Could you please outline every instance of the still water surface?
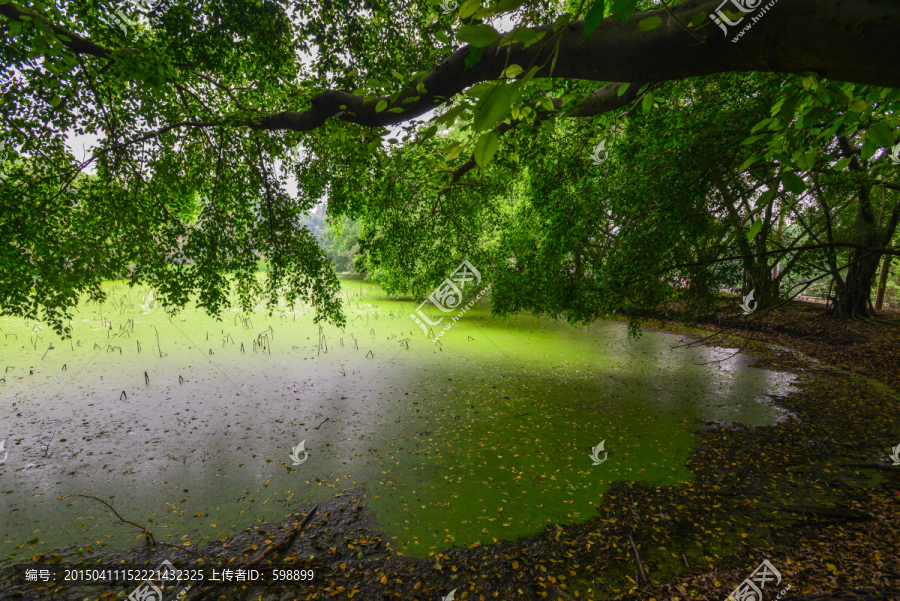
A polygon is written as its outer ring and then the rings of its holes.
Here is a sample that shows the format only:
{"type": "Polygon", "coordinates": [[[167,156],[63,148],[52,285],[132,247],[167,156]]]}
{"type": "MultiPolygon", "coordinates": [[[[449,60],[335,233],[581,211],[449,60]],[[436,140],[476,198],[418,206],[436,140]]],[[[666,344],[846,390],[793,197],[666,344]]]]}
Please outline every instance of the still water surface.
{"type": "Polygon", "coordinates": [[[126,519],[145,523],[159,540],[196,547],[260,521],[275,521],[356,485],[368,490],[367,505],[393,547],[412,555],[425,555],[432,549],[532,535],[551,522],[563,524],[591,519],[611,482],[623,480],[673,486],[690,478],[683,464],[692,447],[698,419],[767,424],[781,417],[766,401],[769,394],[785,394],[794,376],[751,367],[751,358],[739,355],[720,363],[708,363],[734,354],[728,349],[674,348],[682,337],[647,330],[639,341],[627,340],[622,322],[601,322],[583,329],[537,317],[492,318],[486,304],[474,307],[435,344],[409,318],[414,302],[388,299],[374,284],[344,281],[347,328],[324,325],[321,349],[312,309],[224,313],[221,322],[194,308],[170,318],[160,308],[146,315],[139,306],[147,291],[110,283],[112,302],[80,307],[72,342],[60,340],[50,329],[15,318],[1,318],[0,434],[9,457],[0,467],[2,559],[6,564],[71,543],[124,547],[133,544],[137,531],[114,525],[104,506],[75,494],[106,498],[126,519]],[[596,466],[588,455],[603,440],[606,461],[596,466]],[[289,453],[303,440],[306,459],[296,466],[289,453]]]}

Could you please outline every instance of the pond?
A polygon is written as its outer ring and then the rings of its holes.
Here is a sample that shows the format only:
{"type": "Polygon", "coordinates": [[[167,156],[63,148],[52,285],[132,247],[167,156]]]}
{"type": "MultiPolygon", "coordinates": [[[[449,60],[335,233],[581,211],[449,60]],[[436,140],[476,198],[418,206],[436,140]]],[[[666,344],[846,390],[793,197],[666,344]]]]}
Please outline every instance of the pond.
{"type": "Polygon", "coordinates": [[[366,504],[395,551],[420,557],[437,548],[529,536],[550,524],[590,520],[610,483],[621,480],[674,486],[691,478],[684,466],[700,419],[769,424],[782,417],[766,396],[787,394],[794,376],[752,367],[752,358],[727,349],[679,346],[684,337],[647,330],[638,341],[627,340],[625,323],[604,320],[586,328],[526,315],[508,319],[493,318],[485,301],[473,307],[435,343],[409,317],[417,302],[390,299],[373,284],[343,281],[346,329],[323,325],[321,346],[313,309],[223,313],[221,322],[192,307],[170,319],[161,308],[146,314],[140,307],[147,290],[110,282],[108,303],[79,307],[72,341],[62,340],[41,324],[2,317],[0,412],[7,459],[1,466],[3,561],[8,564],[71,543],[124,547],[135,544],[136,530],[115,524],[105,507],[88,496],[108,501],[125,519],[145,523],[159,540],[194,548],[262,521],[276,521],[357,485],[366,489],[366,504]],[[602,441],[597,462],[589,457],[602,441]]]}

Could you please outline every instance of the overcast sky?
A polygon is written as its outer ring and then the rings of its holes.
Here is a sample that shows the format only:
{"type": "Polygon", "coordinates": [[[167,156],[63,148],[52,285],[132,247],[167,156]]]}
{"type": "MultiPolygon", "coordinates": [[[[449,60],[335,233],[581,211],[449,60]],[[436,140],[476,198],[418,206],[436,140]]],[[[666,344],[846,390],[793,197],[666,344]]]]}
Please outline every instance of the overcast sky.
{"type": "MultiPolygon", "coordinates": [[[[83,161],[89,158],[101,139],[100,136],[87,134],[82,136],[69,132],[66,137],[66,144],[77,160],[83,161]]],[[[511,30],[514,22],[508,14],[489,23],[500,32],[511,30]]],[[[306,66],[314,62],[318,55],[318,46],[313,46],[310,53],[298,52],[301,64],[306,66]]],[[[297,182],[293,174],[289,174],[287,181],[287,192],[296,197],[297,189],[297,182]]],[[[399,137],[403,130],[398,126],[393,126],[383,138],[383,145],[388,146],[387,139],[393,137],[399,137]]],[[[433,110],[415,119],[416,122],[426,122],[434,116],[435,111],[433,110]]],[[[84,171],[88,173],[96,173],[93,163],[84,171]]],[[[281,169],[281,160],[276,160],[276,169],[281,169]]],[[[303,110],[304,107],[298,107],[294,110],[303,110]]]]}

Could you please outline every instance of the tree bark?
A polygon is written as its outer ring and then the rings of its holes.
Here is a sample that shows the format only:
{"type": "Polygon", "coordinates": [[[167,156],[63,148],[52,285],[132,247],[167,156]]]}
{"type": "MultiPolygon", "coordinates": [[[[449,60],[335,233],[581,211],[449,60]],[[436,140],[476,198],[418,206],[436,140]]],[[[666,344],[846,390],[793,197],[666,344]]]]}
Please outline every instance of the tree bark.
{"type": "Polygon", "coordinates": [[[882,311],[883,303],[887,280],[889,272],[890,264],[893,258],[891,255],[886,255],[883,260],[879,277],[879,280],[874,308],[877,311],[882,311]]]}
{"type": "MultiPolygon", "coordinates": [[[[855,247],[849,254],[850,263],[845,279],[835,277],[836,293],[835,315],[844,318],[871,317],[871,294],[881,254],[855,247]]],[[[871,200],[871,187],[864,184],[857,189],[857,214],[855,228],[854,242],[862,246],[878,247],[887,245],[893,237],[900,215],[900,208],[893,211],[886,223],[883,223],[884,215],[876,219],[871,200]]],[[[853,157],[849,166],[851,171],[864,173],[865,169],[856,155],[856,148],[847,136],[840,136],[837,141],[843,155],[853,157]]]]}
{"type": "MultiPolygon", "coordinates": [[[[430,111],[475,83],[497,79],[508,65],[540,66],[536,76],[607,82],[660,82],[728,72],[760,72],[790,74],[813,72],[833,80],[900,88],[900,35],[900,2],[861,0],[784,0],[762,14],[759,9],[744,16],[738,24],[723,31],[710,18],[722,4],[720,0],[689,0],[670,7],[671,15],[663,8],[633,15],[623,22],[608,17],[592,34],[584,36],[584,21],[575,21],[553,32],[551,24],[534,28],[537,33],[547,32],[544,38],[526,48],[522,42],[500,46],[513,32],[506,33],[496,42],[485,48],[481,59],[470,68],[464,64],[473,48],[462,46],[420,80],[426,92],[409,89],[391,101],[390,96],[368,99],[340,90],[326,90],[312,97],[306,110],[280,112],[231,124],[257,129],[307,131],[318,128],[331,116],[368,127],[381,127],[407,121],[430,111]],[[663,25],[645,31],[640,28],[658,17],[663,25]],[[681,25],[691,23],[696,17],[698,25],[687,32],[681,25]],[[376,110],[381,100],[389,101],[388,109],[376,110]]],[[[0,14],[8,20],[41,22],[62,38],[62,44],[73,52],[112,61],[130,57],[130,53],[103,47],[26,8],[11,2],[0,4],[0,14]]]]}

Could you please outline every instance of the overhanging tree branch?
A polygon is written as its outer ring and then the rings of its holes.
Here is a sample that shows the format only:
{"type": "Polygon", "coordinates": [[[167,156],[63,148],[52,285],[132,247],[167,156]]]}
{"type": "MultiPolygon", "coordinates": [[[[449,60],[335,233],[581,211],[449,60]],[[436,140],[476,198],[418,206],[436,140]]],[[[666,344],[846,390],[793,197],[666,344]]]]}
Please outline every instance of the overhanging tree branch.
{"type": "MultiPolygon", "coordinates": [[[[733,43],[731,38],[741,30],[734,26],[725,37],[706,16],[716,12],[720,0],[688,0],[674,6],[636,14],[624,22],[607,18],[590,36],[584,36],[584,21],[574,21],[526,48],[522,42],[500,46],[512,31],[484,49],[481,59],[470,69],[464,64],[472,49],[469,45],[459,48],[420,80],[426,91],[423,95],[410,87],[391,103],[389,95],[368,100],[341,90],[326,90],[311,98],[311,107],[302,111],[285,111],[233,123],[255,129],[309,131],[320,127],[328,118],[335,117],[367,127],[382,127],[408,121],[430,111],[475,83],[497,79],[508,65],[542,65],[535,76],[607,82],[659,82],[729,72],[760,72],[790,74],[813,72],[833,80],[900,88],[900,61],[893,60],[900,52],[900,2],[871,2],[867,0],[794,0],[780,4],[733,43]],[[689,23],[702,16],[700,29],[706,36],[706,43],[700,45],[676,22],[689,23]],[[659,17],[665,24],[645,32],[638,25],[652,17],[659,17]],[[382,99],[390,102],[387,110],[375,110],[382,99]],[[547,60],[558,50],[556,61],[547,60]],[[403,109],[395,114],[391,108],[403,109]]],[[[11,3],[0,4],[0,14],[21,22],[26,15],[70,40],[62,42],[74,52],[112,59],[115,53],[52,23],[45,18],[11,3]]],[[[551,24],[535,28],[536,33],[551,32],[551,24]]],[[[748,23],[752,13],[741,22],[748,23]]]]}

